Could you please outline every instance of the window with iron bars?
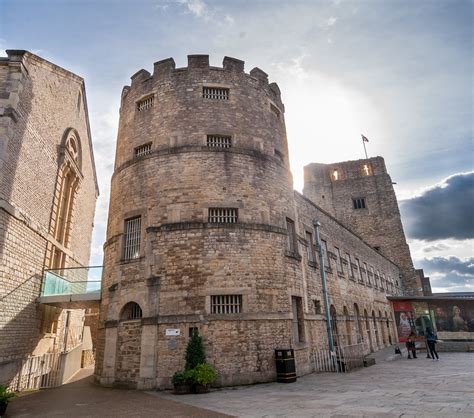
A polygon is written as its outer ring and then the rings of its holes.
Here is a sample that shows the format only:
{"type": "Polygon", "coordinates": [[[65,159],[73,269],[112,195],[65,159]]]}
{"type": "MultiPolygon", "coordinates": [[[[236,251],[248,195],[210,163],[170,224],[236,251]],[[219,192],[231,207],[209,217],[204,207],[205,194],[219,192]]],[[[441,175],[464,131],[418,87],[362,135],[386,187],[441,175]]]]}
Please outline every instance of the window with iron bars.
{"type": "Polygon", "coordinates": [[[208,147],[219,148],[231,148],[232,144],[232,140],[231,136],[217,135],[207,135],[207,145],[208,147]]]}
{"type": "Polygon", "coordinates": [[[135,148],[135,156],[137,157],[141,157],[147,155],[151,153],[152,145],[152,143],[149,143],[142,145],[135,148]]]}
{"type": "Polygon", "coordinates": [[[208,223],[236,223],[238,219],[238,208],[209,208],[208,219],[208,223]]]}
{"type": "Polygon", "coordinates": [[[229,98],[229,89],[227,88],[219,88],[207,87],[203,87],[203,98],[217,100],[228,100],[229,98]]]}
{"type": "Polygon", "coordinates": [[[242,309],[242,295],[211,295],[211,314],[236,314],[241,313],[242,309]]]}
{"type": "Polygon", "coordinates": [[[135,259],[140,257],[141,226],[141,216],[131,218],[125,220],[124,236],[123,253],[123,259],[128,260],[135,259]]]}
{"type": "Polygon", "coordinates": [[[356,198],[351,200],[353,200],[353,208],[356,209],[365,209],[366,207],[365,198],[356,198]]]}
{"type": "Polygon", "coordinates": [[[137,110],[140,111],[144,111],[149,109],[153,106],[154,102],[154,96],[150,96],[148,97],[143,99],[137,102],[137,110]]]}
{"type": "Polygon", "coordinates": [[[124,307],[122,311],[121,319],[124,320],[133,320],[142,318],[142,310],[140,306],[137,303],[133,302],[128,302],[124,307]]]}

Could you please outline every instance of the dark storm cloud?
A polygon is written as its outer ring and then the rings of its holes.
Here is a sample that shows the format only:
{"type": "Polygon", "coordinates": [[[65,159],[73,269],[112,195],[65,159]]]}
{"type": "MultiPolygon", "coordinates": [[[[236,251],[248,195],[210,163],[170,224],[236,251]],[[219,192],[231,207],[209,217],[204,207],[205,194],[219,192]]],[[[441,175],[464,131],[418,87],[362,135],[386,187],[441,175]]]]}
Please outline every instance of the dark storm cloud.
{"type": "Polygon", "coordinates": [[[407,236],[411,238],[430,241],[451,238],[460,240],[474,238],[474,172],[463,174],[456,174],[446,179],[444,183],[426,191],[422,195],[400,202],[400,209],[407,236]]]}
{"type": "Polygon", "coordinates": [[[416,262],[417,267],[423,268],[426,276],[436,276],[431,278],[431,283],[434,288],[446,288],[452,291],[461,291],[472,290],[469,288],[474,286],[474,257],[463,260],[452,256],[450,257],[436,257],[429,259],[425,258],[416,262]]]}

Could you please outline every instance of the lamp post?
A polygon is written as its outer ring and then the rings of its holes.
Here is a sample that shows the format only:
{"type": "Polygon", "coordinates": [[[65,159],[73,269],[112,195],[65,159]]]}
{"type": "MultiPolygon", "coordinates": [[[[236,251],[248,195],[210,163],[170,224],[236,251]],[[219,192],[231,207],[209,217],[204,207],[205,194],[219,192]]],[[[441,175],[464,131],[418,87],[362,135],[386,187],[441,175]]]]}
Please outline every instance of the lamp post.
{"type": "Polygon", "coordinates": [[[326,319],[327,331],[330,351],[332,360],[335,366],[336,371],[339,372],[339,366],[335,360],[334,355],[334,343],[332,329],[332,324],[328,297],[325,267],[323,250],[321,242],[319,229],[321,225],[320,221],[314,220],[313,225],[315,229],[316,235],[317,247],[319,251],[320,263],[320,267],[322,282],[322,287],[324,300],[326,319]]]}

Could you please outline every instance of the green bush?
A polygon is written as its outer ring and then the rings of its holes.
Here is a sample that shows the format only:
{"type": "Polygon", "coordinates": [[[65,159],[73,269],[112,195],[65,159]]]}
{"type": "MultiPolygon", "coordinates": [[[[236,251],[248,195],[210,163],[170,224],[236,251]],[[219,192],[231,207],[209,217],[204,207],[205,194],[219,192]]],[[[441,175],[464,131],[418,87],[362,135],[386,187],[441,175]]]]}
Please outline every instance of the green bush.
{"type": "Polygon", "coordinates": [[[0,403],[8,403],[10,399],[16,396],[15,393],[8,391],[8,389],[1,385],[0,386],[0,403]]]}
{"type": "Polygon", "coordinates": [[[187,346],[186,351],[186,362],[185,369],[188,370],[194,369],[197,365],[206,363],[206,361],[204,349],[201,337],[197,334],[193,334],[190,339],[187,346]]]}
{"type": "Polygon", "coordinates": [[[194,369],[190,370],[191,374],[192,382],[205,386],[209,384],[215,380],[217,376],[217,374],[213,367],[208,364],[198,364],[194,369]]]}
{"type": "Polygon", "coordinates": [[[187,383],[191,383],[192,379],[192,370],[186,370],[184,371],[179,371],[174,374],[172,378],[172,383],[175,385],[183,384],[187,383]]]}

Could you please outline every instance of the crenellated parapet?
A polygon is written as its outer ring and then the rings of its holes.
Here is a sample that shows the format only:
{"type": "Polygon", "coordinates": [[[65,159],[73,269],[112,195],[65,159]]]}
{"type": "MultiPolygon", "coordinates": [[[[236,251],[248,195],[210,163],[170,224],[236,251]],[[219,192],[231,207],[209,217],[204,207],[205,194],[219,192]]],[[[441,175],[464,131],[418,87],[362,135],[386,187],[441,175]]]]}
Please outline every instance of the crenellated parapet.
{"type": "Polygon", "coordinates": [[[176,68],[175,62],[173,58],[168,58],[155,62],[152,74],[143,68],[131,76],[131,88],[137,88],[141,90],[144,83],[148,86],[156,85],[156,83],[177,75],[182,76],[183,72],[191,72],[198,71],[203,72],[207,71],[212,72],[222,71],[236,75],[239,74],[249,79],[249,82],[256,82],[259,87],[265,89],[283,112],[285,107],[281,101],[281,93],[279,87],[275,82],[269,83],[268,76],[264,71],[257,67],[253,68],[248,75],[244,70],[245,62],[236,58],[225,56],[221,67],[210,66],[209,61],[209,55],[199,54],[193,55],[188,55],[188,63],[187,67],[176,68]]]}

